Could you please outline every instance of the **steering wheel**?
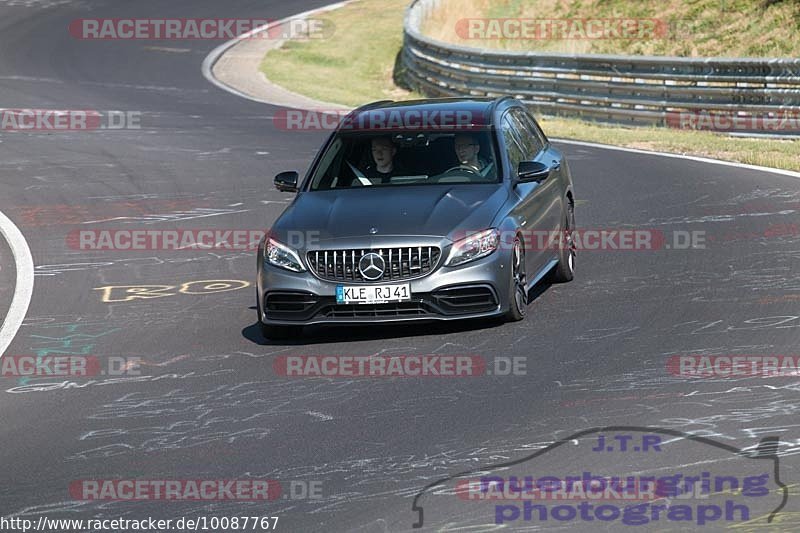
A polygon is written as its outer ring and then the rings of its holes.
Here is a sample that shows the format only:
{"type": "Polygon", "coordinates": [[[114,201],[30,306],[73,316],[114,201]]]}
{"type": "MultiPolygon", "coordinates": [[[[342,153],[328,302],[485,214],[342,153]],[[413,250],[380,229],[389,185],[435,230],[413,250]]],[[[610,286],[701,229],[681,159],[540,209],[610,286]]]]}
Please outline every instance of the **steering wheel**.
{"type": "Polygon", "coordinates": [[[442,175],[457,171],[462,171],[466,172],[482,177],[479,170],[474,167],[467,165],[458,165],[449,169],[442,173],[442,175]]]}

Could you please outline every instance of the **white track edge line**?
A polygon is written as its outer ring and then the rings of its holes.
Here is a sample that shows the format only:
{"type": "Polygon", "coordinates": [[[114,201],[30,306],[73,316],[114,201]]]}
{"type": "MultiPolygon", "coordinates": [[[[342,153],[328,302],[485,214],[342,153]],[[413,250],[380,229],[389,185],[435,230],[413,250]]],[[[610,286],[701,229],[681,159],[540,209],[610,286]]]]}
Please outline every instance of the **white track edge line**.
{"type": "Polygon", "coordinates": [[[687,155],[620,147],[604,144],[558,138],[549,139],[554,142],[577,145],[610,150],[614,150],[647,155],[665,157],[688,160],[705,163],[727,166],[744,169],[773,173],[798,178],[800,178],[800,172],[793,171],[729,161],[715,159],[698,156],[687,155]]]}
{"type": "Polygon", "coordinates": [[[30,250],[24,236],[14,223],[0,211],[0,233],[8,243],[15,260],[16,276],[16,283],[12,300],[7,314],[0,328],[0,358],[2,357],[18,331],[27,313],[32,296],[34,281],[34,265],[30,250]]]}

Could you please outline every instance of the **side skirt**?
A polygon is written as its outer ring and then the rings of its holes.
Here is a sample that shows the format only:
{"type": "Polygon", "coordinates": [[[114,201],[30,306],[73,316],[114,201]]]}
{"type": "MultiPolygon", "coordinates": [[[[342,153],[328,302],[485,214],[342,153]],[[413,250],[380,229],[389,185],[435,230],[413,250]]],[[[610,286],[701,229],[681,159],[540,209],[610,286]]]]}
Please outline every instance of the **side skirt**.
{"type": "Polygon", "coordinates": [[[526,286],[526,290],[530,290],[534,286],[547,274],[558,264],[558,259],[551,259],[545,266],[526,286]]]}

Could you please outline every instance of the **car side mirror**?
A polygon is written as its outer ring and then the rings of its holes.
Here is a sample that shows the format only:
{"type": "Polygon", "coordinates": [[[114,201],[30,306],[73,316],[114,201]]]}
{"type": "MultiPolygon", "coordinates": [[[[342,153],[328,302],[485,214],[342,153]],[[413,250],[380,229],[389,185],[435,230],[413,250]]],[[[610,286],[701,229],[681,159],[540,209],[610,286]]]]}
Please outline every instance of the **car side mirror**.
{"type": "Polygon", "coordinates": [[[282,172],[275,176],[274,183],[277,189],[282,192],[298,192],[298,184],[299,174],[295,171],[288,171],[286,172],[282,172]]]}
{"type": "Polygon", "coordinates": [[[551,168],[543,163],[534,161],[523,161],[519,163],[518,174],[519,182],[539,182],[543,181],[549,177],[551,172],[551,168]]]}

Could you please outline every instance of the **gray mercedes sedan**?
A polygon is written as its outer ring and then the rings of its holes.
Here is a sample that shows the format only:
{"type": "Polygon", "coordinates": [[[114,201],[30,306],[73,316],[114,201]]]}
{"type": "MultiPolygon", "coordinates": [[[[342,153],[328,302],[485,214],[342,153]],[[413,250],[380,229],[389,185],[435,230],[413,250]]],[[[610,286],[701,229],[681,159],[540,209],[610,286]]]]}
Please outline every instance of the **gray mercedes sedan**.
{"type": "Polygon", "coordinates": [[[497,99],[471,99],[455,98],[375,103],[359,108],[342,118],[319,153],[301,183],[297,172],[283,172],[274,179],[278,190],[297,195],[261,241],[258,252],[257,306],[259,323],[266,338],[285,338],[300,335],[302,326],[324,323],[366,323],[460,319],[501,316],[513,321],[525,318],[530,288],[545,278],[554,283],[572,280],[575,266],[573,183],[564,155],[552,146],[527,108],[519,101],[509,97],[497,99]]]}

